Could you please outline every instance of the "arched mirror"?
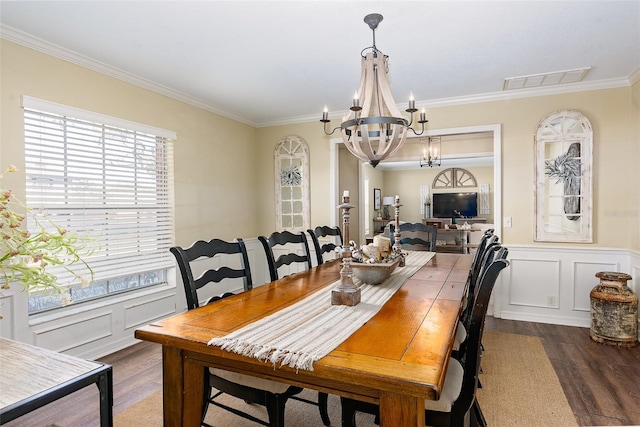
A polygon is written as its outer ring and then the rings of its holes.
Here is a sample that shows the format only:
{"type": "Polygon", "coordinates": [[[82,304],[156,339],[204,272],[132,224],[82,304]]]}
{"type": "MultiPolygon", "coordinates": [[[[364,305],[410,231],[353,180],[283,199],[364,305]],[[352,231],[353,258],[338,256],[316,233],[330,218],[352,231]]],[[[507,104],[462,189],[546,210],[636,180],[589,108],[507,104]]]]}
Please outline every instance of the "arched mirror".
{"type": "Polygon", "coordinates": [[[275,183],[276,205],[276,230],[281,231],[303,231],[308,229],[310,225],[309,196],[309,152],[308,145],[305,140],[297,136],[288,136],[280,140],[275,150],[275,183]]]}
{"type": "Polygon", "coordinates": [[[592,154],[593,134],[590,122],[581,112],[573,110],[561,110],[550,114],[540,122],[535,135],[536,169],[536,186],[535,241],[570,242],[592,242],[592,154]]]}

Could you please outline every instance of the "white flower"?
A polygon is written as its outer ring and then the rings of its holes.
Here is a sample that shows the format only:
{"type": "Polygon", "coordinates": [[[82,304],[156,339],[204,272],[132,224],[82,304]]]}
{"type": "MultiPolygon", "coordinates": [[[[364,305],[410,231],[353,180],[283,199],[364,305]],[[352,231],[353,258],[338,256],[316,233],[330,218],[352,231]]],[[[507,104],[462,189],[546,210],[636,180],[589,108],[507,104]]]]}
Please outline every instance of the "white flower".
{"type": "Polygon", "coordinates": [[[72,303],[73,302],[70,294],[68,293],[64,293],[60,295],[60,299],[61,303],[62,306],[66,306],[72,303]]]}

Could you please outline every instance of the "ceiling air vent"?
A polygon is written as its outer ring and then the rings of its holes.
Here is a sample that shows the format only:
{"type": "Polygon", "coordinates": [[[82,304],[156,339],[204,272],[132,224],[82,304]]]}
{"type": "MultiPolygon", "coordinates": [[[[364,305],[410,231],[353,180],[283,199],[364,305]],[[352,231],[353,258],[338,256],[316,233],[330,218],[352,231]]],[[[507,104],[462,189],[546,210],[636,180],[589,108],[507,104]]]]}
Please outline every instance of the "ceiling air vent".
{"type": "Polygon", "coordinates": [[[554,85],[579,82],[584,78],[591,68],[591,67],[544,73],[505,78],[503,89],[504,91],[554,85]]]}

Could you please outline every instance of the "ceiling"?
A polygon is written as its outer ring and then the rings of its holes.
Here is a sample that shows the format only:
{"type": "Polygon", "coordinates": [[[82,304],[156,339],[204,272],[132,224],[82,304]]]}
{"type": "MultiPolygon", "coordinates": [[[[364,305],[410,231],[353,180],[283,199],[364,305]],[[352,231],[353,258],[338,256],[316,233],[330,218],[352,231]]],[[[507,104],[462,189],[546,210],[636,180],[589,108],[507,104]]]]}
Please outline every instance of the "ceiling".
{"type": "Polygon", "coordinates": [[[372,32],[362,20],[367,13],[380,13],[385,17],[376,31],[376,46],[390,57],[390,81],[396,103],[406,104],[410,92],[414,94],[418,108],[530,95],[540,90],[579,90],[627,86],[640,72],[640,0],[619,1],[219,1],[0,1],[0,36],[254,126],[263,126],[319,119],[326,104],[336,122],[349,105],[359,81],[361,50],[372,45],[372,32]],[[504,78],[575,69],[591,67],[581,83],[503,91],[504,78]]]}

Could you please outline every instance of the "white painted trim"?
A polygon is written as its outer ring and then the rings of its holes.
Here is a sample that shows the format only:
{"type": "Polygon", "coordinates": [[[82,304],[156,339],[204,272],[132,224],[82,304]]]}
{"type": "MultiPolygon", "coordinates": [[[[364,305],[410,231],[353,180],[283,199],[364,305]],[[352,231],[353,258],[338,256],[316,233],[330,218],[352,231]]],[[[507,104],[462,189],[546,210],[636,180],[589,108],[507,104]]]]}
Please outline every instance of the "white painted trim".
{"type": "Polygon", "coordinates": [[[633,71],[629,77],[629,81],[630,85],[633,85],[640,81],[640,67],[633,71]]]}
{"type": "MultiPolygon", "coordinates": [[[[36,324],[28,325],[26,294],[17,290],[3,291],[0,309],[5,317],[1,322],[3,336],[33,344],[40,338],[50,346],[66,350],[69,354],[90,359],[98,358],[129,346],[137,342],[133,335],[137,325],[154,321],[185,310],[184,294],[179,283],[175,286],[156,288],[129,294],[122,294],[120,300],[89,310],[79,305],[63,316],[41,320],[36,324]],[[83,337],[74,336],[73,331],[77,331],[82,322],[83,337]],[[129,312],[133,312],[131,319],[126,318],[129,312]]],[[[501,273],[493,293],[491,312],[496,318],[583,327],[589,327],[591,314],[581,307],[576,309],[576,290],[580,289],[583,302],[588,288],[597,285],[597,279],[589,277],[587,283],[578,281],[576,266],[589,270],[589,264],[608,265],[632,275],[633,280],[627,285],[637,293],[640,289],[640,251],[620,248],[600,248],[580,246],[507,245],[510,250],[509,259],[532,263],[529,270],[538,271],[538,266],[550,261],[558,262],[561,270],[558,279],[557,305],[544,307],[539,303],[544,294],[535,287],[527,287],[533,292],[530,301],[519,301],[518,305],[502,305],[500,312],[495,312],[495,301],[500,301],[501,293],[508,293],[510,286],[527,286],[526,281],[532,277],[517,277],[518,272],[514,272],[511,265],[501,273]]],[[[245,242],[250,253],[250,260],[255,288],[267,282],[268,271],[261,246],[256,238],[246,238],[245,242]]],[[[504,303],[509,299],[502,297],[504,303]]]]}
{"type": "Polygon", "coordinates": [[[493,298],[502,298],[501,311],[494,313],[494,317],[513,320],[586,327],[590,326],[590,310],[589,293],[598,283],[595,273],[599,271],[617,271],[631,274],[633,278],[627,285],[637,293],[640,282],[640,252],[622,248],[603,248],[579,246],[554,246],[508,245],[511,264],[499,277],[501,287],[494,290],[493,298]],[[557,300],[553,305],[545,304],[545,295],[554,296],[557,300]],[[515,301],[512,297],[514,292],[518,295],[515,301]],[[539,276],[530,272],[540,272],[539,276]]]}
{"type": "Polygon", "coordinates": [[[160,128],[123,119],[70,106],[65,105],[24,95],[22,97],[22,107],[24,108],[46,112],[83,120],[99,123],[153,135],[168,139],[177,140],[177,132],[160,128]]]}
{"type": "Polygon", "coordinates": [[[341,227],[341,223],[337,206],[337,199],[339,192],[339,165],[340,167],[339,158],[339,144],[343,142],[341,138],[332,138],[330,141],[330,194],[329,193],[330,200],[328,204],[330,211],[330,215],[331,223],[341,227]]]}
{"type": "Polygon", "coordinates": [[[590,327],[590,319],[578,319],[573,317],[553,315],[525,313],[503,310],[501,316],[494,316],[494,317],[503,319],[539,323],[551,324],[568,326],[583,327],[590,327]]]}
{"type": "Polygon", "coordinates": [[[16,43],[41,52],[125,82],[151,91],[202,109],[231,119],[236,121],[256,127],[257,124],[240,117],[217,108],[200,99],[140,77],[136,75],[72,51],[8,26],[0,24],[0,38],[16,43]]]}
{"type": "MultiPolygon", "coordinates": [[[[415,101],[425,108],[434,108],[463,105],[537,97],[571,93],[629,87],[637,81],[640,77],[633,74],[627,78],[607,79],[595,81],[566,84],[544,87],[514,90],[456,97],[415,101]]],[[[291,117],[275,121],[258,123],[256,127],[266,127],[319,121],[320,111],[317,113],[319,114],[291,117]]],[[[334,111],[336,117],[340,117],[348,111],[334,111]]],[[[330,118],[334,116],[332,113],[330,118]]]]}
{"type": "MultiPolygon", "coordinates": [[[[493,132],[493,158],[494,174],[493,185],[494,197],[493,210],[495,229],[496,234],[502,235],[502,179],[502,124],[491,124],[484,125],[426,130],[423,136],[437,136],[489,132],[493,132]]],[[[330,179],[333,184],[331,188],[335,193],[330,195],[331,199],[329,204],[332,211],[332,218],[337,218],[337,187],[339,180],[339,160],[337,144],[342,142],[342,138],[332,138],[330,150],[330,179]]],[[[362,184],[362,168],[358,172],[360,187],[362,184]]],[[[364,214],[361,213],[360,221],[364,221],[364,214]]],[[[499,304],[498,305],[497,304],[499,314],[499,304]]],[[[500,299],[497,299],[498,304],[500,299]]]]}
{"type": "MultiPolygon", "coordinates": [[[[142,78],[133,74],[56,45],[11,27],[0,24],[0,38],[19,44],[134,85],[236,121],[259,128],[319,121],[321,113],[310,115],[290,117],[272,121],[256,123],[217,108],[200,99],[142,78]]],[[[627,78],[604,79],[596,81],[557,85],[553,86],[496,92],[464,96],[421,101],[416,100],[417,104],[430,108],[509,100],[523,98],[597,90],[625,87],[629,87],[640,79],[640,70],[636,70],[627,78]]],[[[342,116],[346,111],[334,112],[330,115],[342,116]]]]}

